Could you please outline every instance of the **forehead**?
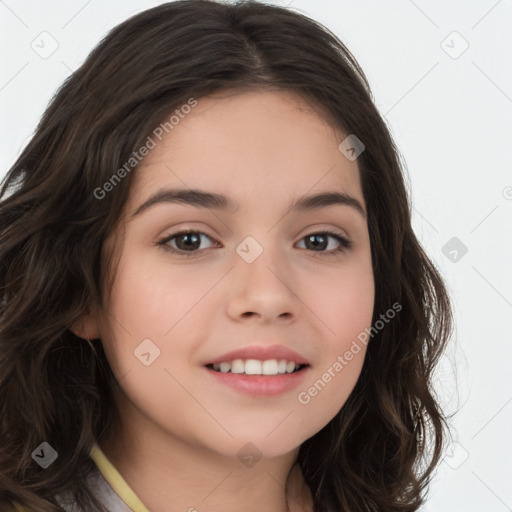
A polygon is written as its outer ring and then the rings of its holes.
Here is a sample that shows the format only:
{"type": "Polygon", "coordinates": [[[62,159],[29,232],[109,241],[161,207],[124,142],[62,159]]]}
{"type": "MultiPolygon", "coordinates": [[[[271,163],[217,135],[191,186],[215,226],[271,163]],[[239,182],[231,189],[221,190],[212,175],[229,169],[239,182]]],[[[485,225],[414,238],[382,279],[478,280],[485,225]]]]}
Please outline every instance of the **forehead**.
{"type": "Polygon", "coordinates": [[[205,189],[221,192],[242,202],[266,198],[279,201],[284,195],[294,197],[316,190],[339,190],[355,196],[364,204],[357,161],[349,161],[337,148],[346,136],[318,106],[302,97],[286,91],[246,91],[228,90],[198,99],[196,106],[174,119],[174,124],[158,138],[153,135],[155,146],[137,167],[129,203],[139,202],[153,191],[164,186],[205,189]]]}

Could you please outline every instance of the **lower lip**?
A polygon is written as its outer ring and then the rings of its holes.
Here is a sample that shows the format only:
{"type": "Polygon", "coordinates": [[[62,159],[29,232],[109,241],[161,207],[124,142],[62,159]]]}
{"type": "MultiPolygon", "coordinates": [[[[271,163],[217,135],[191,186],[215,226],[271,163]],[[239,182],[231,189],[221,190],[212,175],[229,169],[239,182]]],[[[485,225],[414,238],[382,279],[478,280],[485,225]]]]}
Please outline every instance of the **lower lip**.
{"type": "Polygon", "coordinates": [[[228,386],[237,391],[254,396],[271,396],[280,394],[291,390],[297,386],[304,379],[310,368],[308,365],[298,372],[287,374],[282,374],[274,376],[225,373],[216,371],[205,367],[206,370],[219,382],[228,386]]]}

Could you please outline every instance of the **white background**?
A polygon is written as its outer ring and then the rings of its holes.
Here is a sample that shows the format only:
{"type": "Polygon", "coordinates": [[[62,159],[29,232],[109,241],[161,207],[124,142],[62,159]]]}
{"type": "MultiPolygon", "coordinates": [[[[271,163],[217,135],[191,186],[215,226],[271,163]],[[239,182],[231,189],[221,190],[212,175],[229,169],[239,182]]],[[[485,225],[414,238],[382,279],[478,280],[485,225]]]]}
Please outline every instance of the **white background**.
{"type": "MultiPolygon", "coordinates": [[[[457,443],[439,467],[424,512],[497,512],[512,511],[512,442],[510,437],[512,417],[512,255],[512,0],[450,1],[397,0],[387,1],[284,0],[275,2],[299,10],[327,26],[346,44],[361,65],[370,82],[377,107],[385,119],[406,162],[414,209],[414,229],[446,280],[455,307],[456,328],[450,348],[438,372],[436,388],[447,412],[459,411],[452,423],[457,443]],[[446,244],[454,237],[468,248],[466,255],[446,244]]],[[[5,174],[33,132],[39,118],[58,86],[82,61],[108,30],[135,13],[162,3],[158,1],[108,1],[90,0],[50,1],[0,0],[0,178],[5,174]],[[41,43],[41,32],[46,31],[59,43],[55,52],[44,60],[30,46],[41,43]]]]}

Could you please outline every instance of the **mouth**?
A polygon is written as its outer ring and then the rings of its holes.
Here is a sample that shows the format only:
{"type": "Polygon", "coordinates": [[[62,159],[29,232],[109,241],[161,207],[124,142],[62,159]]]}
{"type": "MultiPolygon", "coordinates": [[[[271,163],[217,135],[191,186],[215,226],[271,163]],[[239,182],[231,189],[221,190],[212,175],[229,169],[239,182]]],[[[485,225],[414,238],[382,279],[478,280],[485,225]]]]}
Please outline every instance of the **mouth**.
{"type": "Polygon", "coordinates": [[[250,376],[257,376],[270,377],[283,376],[303,371],[310,364],[302,364],[291,361],[283,360],[269,360],[261,361],[252,359],[246,360],[237,359],[231,362],[226,362],[204,365],[208,369],[220,373],[245,375],[250,376]]]}
{"type": "Polygon", "coordinates": [[[310,365],[306,363],[298,363],[286,360],[243,360],[239,359],[230,362],[210,363],[203,365],[207,372],[212,378],[216,385],[226,386],[239,393],[251,396],[255,398],[265,398],[291,392],[304,381],[310,371],[310,365]]]}

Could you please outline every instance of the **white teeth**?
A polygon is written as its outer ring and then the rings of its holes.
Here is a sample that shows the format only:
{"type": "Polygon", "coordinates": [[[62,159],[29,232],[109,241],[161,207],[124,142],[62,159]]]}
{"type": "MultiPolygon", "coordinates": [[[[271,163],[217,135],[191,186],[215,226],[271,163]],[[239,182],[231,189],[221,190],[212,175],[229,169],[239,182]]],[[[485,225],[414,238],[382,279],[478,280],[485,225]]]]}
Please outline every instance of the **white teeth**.
{"type": "Polygon", "coordinates": [[[231,366],[231,364],[227,362],[223,362],[221,363],[220,364],[220,371],[224,373],[226,373],[230,370],[231,366]]]}
{"type": "Polygon", "coordinates": [[[245,373],[251,375],[260,375],[262,372],[262,362],[258,360],[252,359],[250,359],[245,362],[245,373]]]}
{"type": "Polygon", "coordinates": [[[234,373],[244,373],[245,371],[245,364],[243,360],[241,359],[235,359],[231,364],[231,372],[234,373]]]}
{"type": "Polygon", "coordinates": [[[293,371],[301,365],[299,365],[292,361],[272,359],[263,361],[254,359],[243,360],[241,359],[236,359],[231,362],[225,362],[212,364],[214,369],[223,373],[227,373],[229,372],[239,374],[244,373],[248,375],[275,375],[295,372],[293,371]]]}
{"type": "MultiPolygon", "coordinates": [[[[262,367],[262,374],[267,375],[277,375],[278,373],[278,364],[277,360],[273,359],[275,360],[267,360],[263,362],[262,367]]],[[[295,363],[294,366],[295,368],[295,363]]]]}

